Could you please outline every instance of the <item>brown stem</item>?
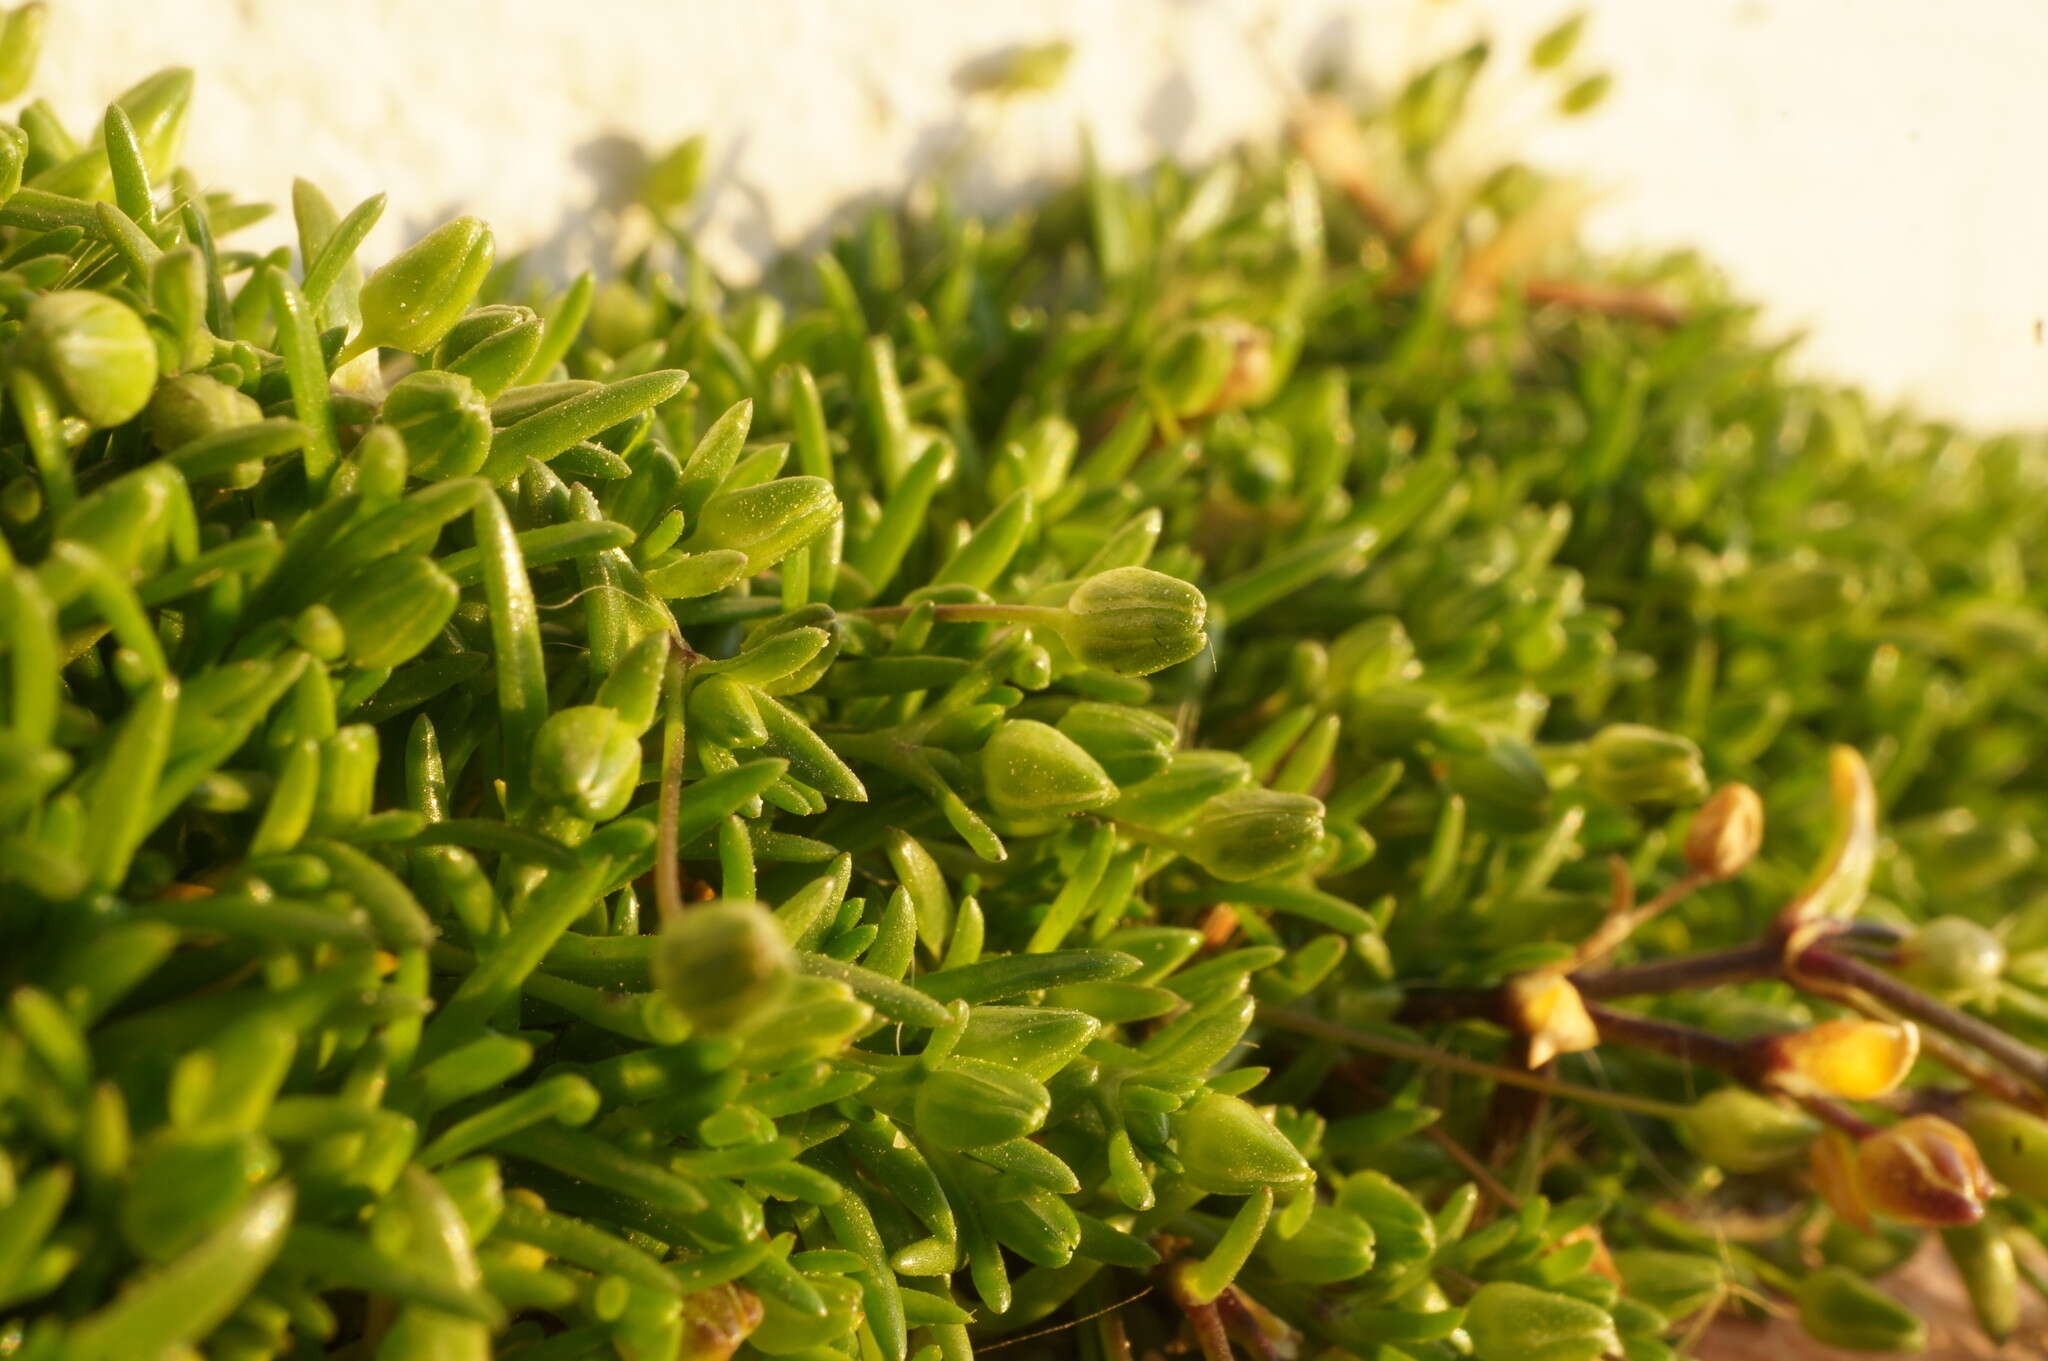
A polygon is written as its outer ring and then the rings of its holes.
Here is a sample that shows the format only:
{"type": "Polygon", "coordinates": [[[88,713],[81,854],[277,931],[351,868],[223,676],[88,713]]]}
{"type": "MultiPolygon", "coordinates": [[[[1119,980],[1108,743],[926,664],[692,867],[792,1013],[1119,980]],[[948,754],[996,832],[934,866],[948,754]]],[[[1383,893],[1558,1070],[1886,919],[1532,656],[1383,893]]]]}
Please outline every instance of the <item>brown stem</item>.
{"type": "Polygon", "coordinates": [[[1584,998],[1608,998],[1700,988],[1775,976],[1782,960],[1777,945],[1762,942],[1730,949],[1633,965],[1572,977],[1572,981],[1584,998]]]}
{"type": "Polygon", "coordinates": [[[1752,1044],[1719,1036],[1705,1030],[1590,1003],[1586,1009],[1597,1027],[1603,1043],[1615,1043],[1657,1052],[1686,1065],[1696,1064],[1723,1072],[1752,1085],[1760,1084],[1763,1075],[1760,1049],[1752,1044]]]}
{"type": "Polygon", "coordinates": [[[1683,1105],[1560,1081],[1522,1070],[1360,1030],[1286,1008],[1261,1009],[1258,1020],[1263,1025],[1422,1065],[1489,1078],[1499,1083],[1566,1099],[1674,1121],[1686,1118],[1689,1109],[1683,1105]]]}

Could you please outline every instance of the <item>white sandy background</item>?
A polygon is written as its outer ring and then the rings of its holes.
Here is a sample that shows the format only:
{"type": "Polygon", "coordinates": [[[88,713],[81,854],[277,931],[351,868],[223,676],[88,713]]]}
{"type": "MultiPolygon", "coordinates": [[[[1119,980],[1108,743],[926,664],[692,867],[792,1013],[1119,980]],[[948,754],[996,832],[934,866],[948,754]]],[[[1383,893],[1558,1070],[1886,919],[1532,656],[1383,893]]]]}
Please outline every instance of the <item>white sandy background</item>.
{"type": "MultiPolygon", "coordinates": [[[[709,240],[730,269],[805,239],[842,207],[940,163],[963,166],[973,193],[1000,203],[1073,166],[1078,126],[1089,126],[1110,163],[1134,167],[1162,153],[1190,157],[1279,126],[1307,71],[1332,61],[1379,83],[1484,31],[1516,48],[1573,6],[1549,0],[568,0],[49,0],[54,15],[37,89],[76,126],[88,126],[119,88],[162,64],[190,64],[201,77],[186,159],[209,182],[282,203],[295,173],[313,178],[343,207],[382,189],[392,200],[369,257],[457,210],[487,216],[506,249],[538,244],[567,259],[586,246],[639,143],[660,147],[699,130],[712,138],[709,240]],[[1057,38],[1077,45],[1066,81],[1051,96],[999,106],[962,95],[960,67],[1005,46],[1057,38]]],[[[1593,118],[1528,132],[1527,152],[1606,188],[1592,230],[1612,245],[1697,244],[1772,308],[1772,325],[1810,331],[1805,363],[1944,414],[1985,424],[2048,426],[2048,350],[2034,335],[2048,304],[2048,178],[2041,175],[2041,128],[2048,120],[2048,4],[2032,0],[1597,0],[1580,61],[1612,69],[1617,89],[1593,118]]],[[[1526,112],[1504,97],[1492,115],[1512,131],[1526,112]]]]}

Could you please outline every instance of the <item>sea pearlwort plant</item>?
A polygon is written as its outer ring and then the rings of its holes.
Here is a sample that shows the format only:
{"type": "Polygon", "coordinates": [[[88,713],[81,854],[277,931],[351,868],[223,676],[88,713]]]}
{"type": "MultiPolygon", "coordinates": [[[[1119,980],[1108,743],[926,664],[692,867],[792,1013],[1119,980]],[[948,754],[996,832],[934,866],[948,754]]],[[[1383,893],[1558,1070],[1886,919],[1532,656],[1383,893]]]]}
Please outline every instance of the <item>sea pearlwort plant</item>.
{"type": "MultiPolygon", "coordinates": [[[[1556,183],[1514,164],[1472,183],[1437,168],[1485,48],[1430,67],[1383,106],[1310,105],[1289,143],[1124,181],[1095,168],[1032,215],[983,223],[935,192],[872,215],[775,288],[725,287],[676,228],[700,178],[701,142],[654,160],[644,194],[655,241],[611,277],[549,292],[461,217],[371,271],[356,262],[383,198],[343,211],[298,184],[295,252],[230,245],[261,214],[176,168],[192,77],[171,70],[123,93],[84,137],[32,102],[0,139],[0,1320],[0,1351],[23,1361],[264,1361],[268,1358],[961,1361],[973,1356],[1548,1361],[1673,1357],[1720,1311],[1769,1307],[1835,1344],[1910,1350],[1924,1326],[1874,1279],[1938,1234],[1990,1334],[2014,1330],[2048,1224],[2048,880],[2036,854],[2048,679],[2041,451],[1869,409],[1855,394],[1794,379],[1695,264],[1609,265],[1575,251],[1556,183]]],[[[1567,114],[1598,101],[1566,26],[1530,54],[1567,114]]],[[[28,80],[42,8],[0,23],[0,88],[28,80]]],[[[1056,81],[1065,49],[1037,51],[1010,93],[1056,81]]]]}

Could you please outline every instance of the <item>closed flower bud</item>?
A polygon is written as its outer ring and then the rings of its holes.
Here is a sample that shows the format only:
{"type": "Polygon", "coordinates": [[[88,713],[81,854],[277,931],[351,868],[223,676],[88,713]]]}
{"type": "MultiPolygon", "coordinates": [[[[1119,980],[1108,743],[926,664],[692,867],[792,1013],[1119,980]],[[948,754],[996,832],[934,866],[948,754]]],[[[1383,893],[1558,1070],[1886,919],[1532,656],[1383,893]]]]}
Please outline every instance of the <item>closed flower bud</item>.
{"type": "Polygon", "coordinates": [[[1823,1022],[1807,1029],[1771,1036],[1762,1042],[1768,1079],[1772,1085],[1793,1095],[1834,1097],[1849,1100],[1870,1100],[1893,1091],[1911,1070],[1919,1051],[1919,1031],[1910,1023],[1895,1024],[1847,1018],[1823,1022]]]}
{"type": "Polygon", "coordinates": [[[1146,710],[1124,705],[1085,701],[1073,705],[1061,718],[1057,728],[1089,753],[1119,786],[1133,785],[1168,768],[1179,733],[1172,721],[1146,710]]]}
{"type": "Polygon", "coordinates": [[[140,317],[126,305],[102,293],[78,290],[47,293],[32,304],[13,347],[12,358],[41,376],[64,411],[98,428],[122,424],[139,413],[149,401],[158,376],[158,349],[140,317]]]}
{"type": "Polygon", "coordinates": [[[1029,1136],[1042,1128],[1051,1110],[1051,1098],[1042,1083],[1013,1068],[986,1060],[954,1056],[934,1067],[918,1086],[915,1102],[915,1121],[918,1134],[939,1148],[958,1150],[982,1148],[1029,1136]]]}
{"type": "Polygon", "coordinates": [[[2028,1197],[2048,1198],[2048,1120],[1992,1098],[1974,1095],[1962,1099],[1954,1113],[1957,1124],[1969,1134],[1991,1174],[2001,1183],[2028,1197]]]}
{"type": "Polygon", "coordinates": [[[1201,591],[1185,581],[1143,567],[1122,567],[1099,573],[1083,581],[1068,599],[1058,631],[1068,647],[1084,665],[1132,676],[1148,675],[1197,655],[1208,642],[1204,630],[1207,605],[1201,591]]]}
{"type": "Polygon", "coordinates": [[[202,437],[262,420],[262,409],[253,398],[204,373],[188,373],[166,379],[155,390],[148,407],[148,420],[157,448],[168,453],[202,437]]]}
{"type": "Polygon", "coordinates": [[[1315,855],[1322,844],[1325,811],[1321,802],[1310,795],[1255,788],[1240,788],[1209,799],[1182,835],[1178,849],[1216,878],[1235,883],[1283,873],[1299,868],[1315,855]]]}
{"type": "Polygon", "coordinates": [[[1495,1281],[1482,1286],[1467,1304],[1464,1323],[1476,1361],[1595,1361],[1603,1356],[1620,1354],[1623,1347],[1608,1311],[1585,1300],[1515,1282],[1495,1281]]]}
{"type": "Polygon", "coordinates": [[[1652,1249],[1632,1249],[1612,1253],[1612,1262],[1630,1297],[1656,1309],[1674,1324],[1720,1301],[1727,1288],[1727,1271],[1719,1260],[1706,1254],[1652,1249]]]}
{"type": "Polygon", "coordinates": [[[347,649],[346,633],[339,619],[327,605],[317,603],[303,609],[293,622],[292,639],[295,644],[322,661],[333,662],[344,656],[347,649]]]}
{"type": "Polygon", "coordinates": [[[1576,987],[1561,971],[1539,970],[1513,976],[1504,986],[1503,996],[1509,1024],[1528,1041],[1528,1066],[1536,1069],[1560,1054],[1588,1051],[1599,1044],[1599,1034],[1576,987]]]}
{"type": "MultiPolygon", "coordinates": [[[[29,138],[19,127],[10,124],[0,127],[0,200],[10,197],[20,189],[29,152],[29,138]]],[[[4,68],[6,60],[4,50],[0,50],[0,68],[4,68]]]]}
{"type": "Polygon", "coordinates": [[[1872,1211],[1904,1224],[1938,1228],[1976,1223],[1983,1216],[1985,1203],[1996,1190],[1972,1140],[1961,1128],[1938,1116],[1923,1114],[1909,1117],[1862,1141],[1857,1150],[1857,1180],[1864,1201],[1872,1211]]]}
{"type": "Polygon", "coordinates": [[[1704,1161],[1733,1173],[1760,1172],[1785,1165],[1804,1155],[1821,1130],[1818,1122],[1782,1102],[1733,1086],[1718,1089],[1693,1104],[1681,1128],[1695,1151],[1704,1161]]]}
{"type": "Polygon", "coordinates": [[[1177,752],[1171,757],[1167,769],[1125,790],[1114,807],[1116,819],[1160,830],[1171,830],[1193,819],[1215,796],[1247,785],[1253,777],[1249,763],[1236,752],[1197,749],[1177,752]]]}
{"type": "Polygon", "coordinates": [[[532,747],[532,781],[536,794],[588,821],[607,821],[623,811],[639,781],[642,755],[638,737],[612,708],[595,704],[566,707],[553,713],[540,725],[532,747]]]}
{"type": "Polygon", "coordinates": [[[432,369],[456,372],[469,379],[492,401],[515,382],[526,366],[520,359],[530,362],[544,335],[545,323],[533,309],[522,305],[499,303],[480,307],[466,313],[441,339],[432,356],[432,369]]]}
{"type": "Polygon", "coordinates": [[[482,393],[466,378],[454,373],[430,370],[411,373],[393,385],[382,407],[382,421],[402,438],[411,475],[429,481],[474,475],[483,465],[489,451],[492,429],[490,406],[482,393]]]}
{"type": "Polygon", "coordinates": [[[594,293],[583,334],[601,350],[610,355],[621,355],[654,337],[662,322],[660,306],[646,291],[615,277],[600,285],[594,293]]]}
{"type": "Polygon", "coordinates": [[[1689,803],[1705,796],[1708,786],[1700,749],[1690,739],[1639,724],[1622,723],[1605,726],[1586,746],[1584,773],[1589,786],[1604,798],[1628,805],[1689,803]]]}
{"type": "Polygon", "coordinates": [[[13,101],[26,90],[39,58],[48,11],[46,4],[31,2],[13,8],[0,17],[0,102],[13,101]]]}
{"type": "Polygon", "coordinates": [[[1859,1179],[1857,1164],[1858,1142],[1843,1131],[1830,1127],[1813,1142],[1809,1151],[1809,1171],[1815,1192],[1840,1221],[1862,1234],[1869,1234],[1874,1227],[1859,1179]]]}
{"type": "Polygon", "coordinates": [[[860,1282],[851,1276],[823,1273],[802,1278],[822,1301],[825,1311],[822,1316],[786,1302],[779,1292],[761,1295],[761,1320],[747,1340],[750,1348],[769,1356],[804,1354],[817,1355],[828,1349],[828,1344],[849,1336],[863,1319],[863,1300],[860,1282]]]}
{"type": "Polygon", "coordinates": [[[431,641],[453,614],[461,593],[455,582],[423,555],[413,554],[373,562],[350,575],[327,601],[346,636],[349,654],[361,668],[393,667],[415,656],[431,641]]]}
{"type": "Polygon", "coordinates": [[[1802,1282],[1797,1296],[1801,1323],[1809,1335],[1823,1344],[1865,1351],[1921,1352],[1927,1345],[1926,1328],[1918,1318],[1883,1289],[1846,1267],[1829,1266],[1813,1273],[1802,1282]]]}
{"type": "Polygon", "coordinates": [[[363,328],[337,358],[337,365],[378,346],[414,354],[425,354],[447,335],[473,301],[494,261],[495,247],[491,231],[480,219],[464,216],[443,224],[376,270],[364,284],[360,296],[363,328]]]}
{"type": "Polygon", "coordinates": [[[1370,1221],[1333,1205],[1319,1204],[1311,1211],[1307,1223],[1287,1238],[1271,1231],[1261,1236],[1257,1251],[1262,1262],[1283,1280],[1306,1285],[1323,1285],[1354,1279],[1373,1267],[1375,1234],[1370,1221]]]}
{"type": "Polygon", "coordinates": [[[1053,727],[1027,719],[1002,722],[981,751],[980,763],[986,793],[991,809],[1006,820],[1029,822],[1060,818],[1107,806],[1117,798],[1117,786],[1090,755],[1073,740],[1053,727]]]}
{"type": "Polygon", "coordinates": [[[1746,784],[1733,783],[1720,787],[1694,815],[1684,845],[1684,858],[1690,871],[1712,881],[1728,880],[1748,865],[1760,847],[1764,825],[1764,809],[1760,797],[1746,784]]]}
{"type": "Polygon", "coordinates": [[[1900,950],[1899,971],[1914,984],[1947,1000],[1962,1001],[1989,998],[2005,973],[2008,953],[1999,936],[1977,923],[1958,916],[1941,916],[1921,926],[1900,950]]]}
{"type": "Polygon", "coordinates": [[[756,573],[777,562],[831,524],[841,513],[841,506],[830,481],[808,476],[781,479],[720,493],[705,503],[686,546],[689,550],[732,549],[746,553],[746,573],[756,573]]]}
{"type": "Polygon", "coordinates": [[[1215,403],[1231,373],[1237,355],[1237,336],[1232,322],[1212,321],[1185,325],[1167,334],[1146,358],[1144,372],[1145,389],[1173,415],[1183,417],[1199,414],[1215,403]]]}
{"type": "Polygon", "coordinates": [[[692,688],[689,703],[689,714],[697,733],[722,746],[749,750],[766,742],[768,734],[757,704],[749,688],[724,675],[713,675],[692,688]]]}
{"type": "Polygon", "coordinates": [[[1483,810],[1512,827],[1534,829],[1547,814],[1551,790],[1547,773],[1529,744],[1513,736],[1491,736],[1479,752],[1451,756],[1446,763],[1446,776],[1452,789],[1465,797],[1474,812],[1483,810]]]}
{"type": "Polygon", "coordinates": [[[779,924],[764,906],[750,901],[720,900],[691,906],[663,928],[654,952],[652,973],[658,986],[696,1030],[718,1034],[765,1015],[787,993],[794,970],[794,953],[779,924]]]}
{"type": "Polygon", "coordinates": [[[1262,1188],[1304,1185],[1314,1179],[1313,1170],[1295,1147],[1264,1114],[1238,1097],[1210,1092],[1175,1113],[1169,1122],[1175,1150],[1190,1185],[1220,1195],[1248,1195],[1262,1188]]]}
{"type": "Polygon", "coordinates": [[[1943,1243],[1969,1296],[1974,1313],[1981,1328],[1995,1342],[2003,1343],[2018,1329],[2020,1309],[2020,1279],[2017,1261],[2003,1225],[1992,1218],[1975,1224],[1941,1230],[1943,1243]]]}

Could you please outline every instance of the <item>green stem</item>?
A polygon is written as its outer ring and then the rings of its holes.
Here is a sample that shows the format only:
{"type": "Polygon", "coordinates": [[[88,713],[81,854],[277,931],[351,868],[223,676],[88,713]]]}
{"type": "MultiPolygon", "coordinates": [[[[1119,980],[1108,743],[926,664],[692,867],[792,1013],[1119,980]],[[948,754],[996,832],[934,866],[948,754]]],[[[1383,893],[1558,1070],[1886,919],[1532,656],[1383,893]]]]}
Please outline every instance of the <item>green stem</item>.
{"type": "MultiPolygon", "coordinates": [[[[942,603],[935,606],[934,616],[938,622],[983,622],[1050,623],[1064,615],[1065,611],[1056,607],[1013,604],[942,603]]],[[[906,619],[917,606],[907,604],[875,606],[845,612],[878,621],[891,622],[906,619]]]]}
{"type": "Polygon", "coordinates": [[[1259,1021],[1275,1028],[1390,1057],[1481,1077],[1557,1097],[1677,1122],[1686,1119],[1691,1112],[1684,1105],[1562,1082],[1533,1073],[1366,1032],[1288,1009],[1260,1009],[1259,1021]]]}

